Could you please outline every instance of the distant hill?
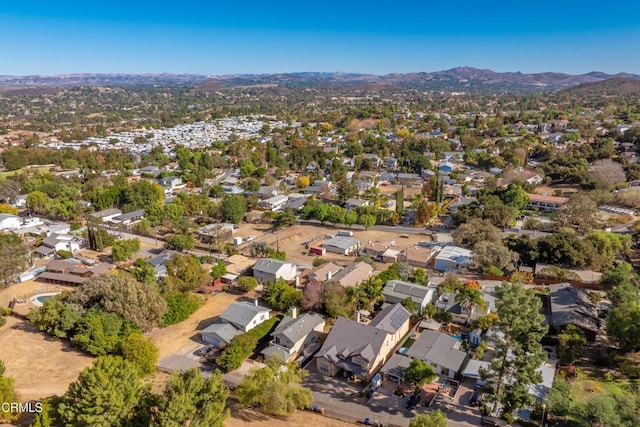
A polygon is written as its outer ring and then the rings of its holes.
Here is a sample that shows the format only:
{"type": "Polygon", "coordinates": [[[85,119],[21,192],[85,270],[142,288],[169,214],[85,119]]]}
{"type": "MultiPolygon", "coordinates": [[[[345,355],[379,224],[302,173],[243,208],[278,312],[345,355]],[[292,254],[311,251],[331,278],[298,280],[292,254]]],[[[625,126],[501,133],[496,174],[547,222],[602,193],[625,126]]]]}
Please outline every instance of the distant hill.
{"type": "Polygon", "coordinates": [[[243,87],[254,86],[288,88],[323,88],[332,87],[371,91],[391,90],[400,88],[450,92],[546,92],[566,89],[585,83],[589,83],[618,78],[640,80],[640,75],[622,73],[614,75],[594,71],[583,75],[574,75],[551,72],[526,74],[519,72],[498,72],[470,67],[458,67],[447,70],[434,72],[398,73],[384,75],[332,72],[306,72],[271,74],[242,74],[219,76],[210,76],[191,74],[76,74],[54,76],[10,76],[0,77],[0,87],[36,87],[40,86],[61,87],[85,85],[109,86],[156,85],[188,84],[203,92],[217,91],[225,87],[243,87]]]}
{"type": "Polygon", "coordinates": [[[565,90],[565,92],[575,95],[586,96],[590,95],[609,96],[634,95],[640,95],[640,80],[629,78],[616,77],[596,82],[585,83],[565,90]]]}

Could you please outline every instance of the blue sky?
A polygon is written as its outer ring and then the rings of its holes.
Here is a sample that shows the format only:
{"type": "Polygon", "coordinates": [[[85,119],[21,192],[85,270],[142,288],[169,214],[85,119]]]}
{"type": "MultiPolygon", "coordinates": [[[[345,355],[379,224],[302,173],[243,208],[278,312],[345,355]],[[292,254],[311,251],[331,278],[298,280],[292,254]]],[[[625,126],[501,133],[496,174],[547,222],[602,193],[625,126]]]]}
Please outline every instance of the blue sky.
{"type": "Polygon", "coordinates": [[[396,72],[436,71],[459,66],[470,66],[501,71],[585,73],[591,71],[640,73],[640,0],[620,0],[608,3],[589,0],[485,1],[400,0],[384,2],[353,0],[312,2],[272,1],[226,1],[222,0],[170,2],[140,0],[78,1],[4,1],[0,6],[0,75],[62,74],[73,73],[174,73],[221,74],[311,71],[336,71],[381,74],[396,72]]]}

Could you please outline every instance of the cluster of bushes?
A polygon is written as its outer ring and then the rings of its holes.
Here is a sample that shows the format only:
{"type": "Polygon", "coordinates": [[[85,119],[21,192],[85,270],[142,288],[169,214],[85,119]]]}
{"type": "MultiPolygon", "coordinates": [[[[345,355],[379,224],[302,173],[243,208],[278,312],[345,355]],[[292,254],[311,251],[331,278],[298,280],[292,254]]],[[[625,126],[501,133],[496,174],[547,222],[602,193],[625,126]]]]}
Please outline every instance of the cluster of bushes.
{"type": "Polygon", "coordinates": [[[203,304],[202,299],[195,295],[177,291],[164,294],[162,295],[167,305],[167,311],[163,317],[161,326],[165,327],[174,324],[184,321],[196,310],[203,304]]]}
{"type": "Polygon", "coordinates": [[[130,258],[133,254],[139,251],[141,246],[139,239],[135,238],[131,239],[118,240],[114,241],[112,247],[112,257],[114,261],[123,261],[130,258]]]}
{"type": "Polygon", "coordinates": [[[355,224],[359,224],[367,228],[378,223],[384,223],[392,221],[395,212],[385,209],[381,209],[371,206],[359,207],[352,211],[346,209],[336,205],[325,203],[315,200],[309,200],[302,209],[300,213],[303,219],[313,219],[321,221],[322,223],[329,222],[335,224],[351,226],[355,224]]]}
{"type": "Polygon", "coordinates": [[[116,354],[120,352],[122,342],[133,333],[148,330],[160,324],[167,310],[167,304],[155,286],[139,282],[130,277],[110,275],[95,276],[71,293],[65,293],[45,301],[42,306],[31,311],[28,316],[28,320],[42,331],[58,338],[69,339],[73,345],[83,351],[96,355],[116,354]]]}
{"type": "Polygon", "coordinates": [[[239,368],[244,360],[254,351],[261,339],[268,335],[276,325],[282,318],[281,316],[276,316],[257,326],[249,331],[237,336],[233,338],[229,344],[216,359],[215,363],[221,369],[226,372],[232,371],[239,368]]]}

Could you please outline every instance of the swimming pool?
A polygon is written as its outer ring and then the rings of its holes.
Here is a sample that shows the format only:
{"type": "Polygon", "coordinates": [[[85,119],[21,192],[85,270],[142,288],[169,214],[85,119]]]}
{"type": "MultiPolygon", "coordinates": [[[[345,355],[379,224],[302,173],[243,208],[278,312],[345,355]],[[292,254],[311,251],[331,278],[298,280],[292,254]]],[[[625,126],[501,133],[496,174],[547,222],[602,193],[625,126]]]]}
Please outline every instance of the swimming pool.
{"type": "Polygon", "coordinates": [[[38,307],[42,306],[45,300],[53,297],[61,293],[59,292],[49,292],[51,293],[46,293],[35,295],[30,299],[31,303],[37,307],[38,307]]]}

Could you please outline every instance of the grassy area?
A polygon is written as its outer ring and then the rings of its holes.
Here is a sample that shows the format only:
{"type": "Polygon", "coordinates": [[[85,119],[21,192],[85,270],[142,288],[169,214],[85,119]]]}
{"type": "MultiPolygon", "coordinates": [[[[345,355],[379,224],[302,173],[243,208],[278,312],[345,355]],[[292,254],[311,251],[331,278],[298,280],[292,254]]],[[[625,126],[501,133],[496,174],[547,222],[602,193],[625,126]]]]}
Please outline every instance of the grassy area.
{"type": "Polygon", "coordinates": [[[625,393],[624,387],[630,382],[626,379],[612,378],[609,381],[600,371],[588,371],[583,373],[580,377],[572,381],[572,394],[575,402],[585,402],[592,397],[600,395],[609,395],[611,396],[625,393]]]}
{"type": "Polygon", "coordinates": [[[21,172],[30,171],[37,171],[46,173],[50,171],[51,167],[52,166],[29,166],[16,170],[8,171],[4,171],[0,172],[0,178],[6,178],[12,176],[21,172]]]}
{"type": "Polygon", "coordinates": [[[409,337],[409,338],[406,339],[402,345],[402,347],[409,348],[415,343],[415,339],[413,339],[409,337]]]}

